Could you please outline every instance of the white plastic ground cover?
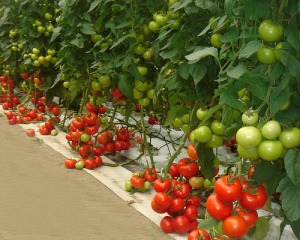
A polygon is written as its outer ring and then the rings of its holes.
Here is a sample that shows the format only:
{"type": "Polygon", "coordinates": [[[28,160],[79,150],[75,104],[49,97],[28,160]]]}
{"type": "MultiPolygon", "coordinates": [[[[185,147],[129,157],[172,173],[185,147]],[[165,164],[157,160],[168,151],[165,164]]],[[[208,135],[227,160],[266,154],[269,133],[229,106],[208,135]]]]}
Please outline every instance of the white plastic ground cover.
{"type": "MultiPolygon", "coordinates": [[[[155,195],[155,191],[150,191],[143,193],[130,194],[124,190],[124,184],[126,180],[130,179],[132,172],[121,166],[116,167],[100,166],[102,167],[91,170],[87,169],[83,169],[110,189],[126,203],[130,205],[150,220],[158,226],[159,226],[160,222],[164,215],[154,212],[151,207],[151,201],[155,195]]],[[[80,158],[79,154],[71,150],[65,137],[66,133],[58,130],[59,134],[57,136],[45,135],[41,135],[38,131],[39,123],[31,123],[27,124],[19,124],[24,130],[33,129],[36,131],[36,137],[42,140],[46,144],[67,158],[81,159],[80,158]]],[[[280,226],[280,220],[274,217],[270,221],[270,230],[266,239],[267,240],[279,240],[280,226]]],[[[155,160],[159,167],[163,167],[167,160],[167,156],[165,155],[159,156],[163,153],[166,153],[166,149],[162,148],[156,157],[155,160]]],[[[296,236],[292,233],[290,226],[287,225],[280,240],[297,240],[296,236]]],[[[132,158],[134,158],[139,155],[138,147],[134,147],[128,151],[124,151],[122,155],[132,158]]],[[[178,235],[180,234],[168,234],[173,238],[177,240],[186,240],[188,234],[178,235]]],[[[161,146],[161,143],[159,139],[153,139],[153,146],[161,146]]],[[[110,163],[115,163],[103,155],[103,161],[110,163]]],[[[0,113],[4,114],[8,111],[3,110],[0,104],[0,113]]],[[[267,213],[263,211],[260,211],[260,216],[267,213]]],[[[183,152],[178,158],[186,156],[183,152]]],[[[181,134],[176,132],[172,134],[181,134]]],[[[146,161],[146,156],[143,160],[146,161]]]]}

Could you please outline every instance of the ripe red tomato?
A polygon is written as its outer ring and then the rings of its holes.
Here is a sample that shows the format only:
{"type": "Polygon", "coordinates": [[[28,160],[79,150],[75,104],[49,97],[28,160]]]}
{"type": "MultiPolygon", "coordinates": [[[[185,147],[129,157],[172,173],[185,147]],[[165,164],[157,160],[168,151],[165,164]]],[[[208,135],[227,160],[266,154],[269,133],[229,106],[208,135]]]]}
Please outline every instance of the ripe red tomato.
{"type": "Polygon", "coordinates": [[[157,170],[156,172],[155,168],[147,168],[144,172],[143,176],[145,180],[146,180],[150,182],[154,182],[157,178],[157,170]]]}
{"type": "Polygon", "coordinates": [[[59,107],[58,106],[54,106],[51,110],[51,112],[54,116],[58,116],[59,115],[61,111],[59,107]]]}
{"type": "Polygon", "coordinates": [[[250,228],[251,228],[255,226],[258,219],[258,214],[256,210],[248,210],[248,211],[243,209],[241,206],[237,206],[235,210],[238,215],[239,216],[245,219],[249,227],[250,228]]]}
{"type": "Polygon", "coordinates": [[[239,216],[229,216],[223,221],[222,226],[222,230],[228,237],[233,238],[240,238],[244,237],[247,233],[249,229],[248,225],[245,219],[239,216]]]}
{"type": "Polygon", "coordinates": [[[94,160],[96,164],[96,167],[98,167],[102,166],[102,158],[100,156],[96,156],[95,155],[94,160]]]}
{"type": "Polygon", "coordinates": [[[138,188],[136,189],[143,187],[144,185],[145,179],[137,175],[132,175],[130,179],[130,181],[133,187],[138,188]]]}
{"type": "Polygon", "coordinates": [[[75,165],[77,161],[74,159],[66,159],[64,163],[64,164],[66,168],[71,169],[75,168],[75,165]]]}
{"type": "Polygon", "coordinates": [[[172,225],[175,232],[181,234],[187,233],[190,229],[190,223],[189,219],[185,216],[180,215],[176,217],[175,217],[172,222],[172,225]]]}
{"type": "Polygon", "coordinates": [[[169,173],[172,177],[173,178],[179,177],[180,175],[180,174],[177,167],[177,163],[172,163],[169,170],[169,173]]]}
{"type": "Polygon", "coordinates": [[[206,207],[207,211],[210,215],[212,217],[218,220],[223,220],[229,216],[231,215],[233,209],[233,205],[234,204],[230,203],[227,204],[222,201],[221,200],[215,192],[208,197],[206,204],[206,207]]]}
{"type": "Polygon", "coordinates": [[[44,126],[46,125],[42,125],[39,127],[39,131],[41,135],[48,135],[50,132],[51,131],[44,126]]]}
{"type": "Polygon", "coordinates": [[[177,197],[184,199],[188,198],[190,194],[191,188],[189,184],[185,183],[178,182],[173,186],[172,191],[172,193],[177,197]]]}
{"type": "Polygon", "coordinates": [[[190,159],[191,158],[181,158],[177,164],[177,168],[180,174],[186,178],[189,178],[199,173],[199,166],[195,161],[190,159]]]}
{"type": "Polygon", "coordinates": [[[74,118],[73,119],[71,123],[76,129],[83,129],[85,122],[84,122],[82,117],[78,116],[74,118]]]}
{"type": "Polygon", "coordinates": [[[210,236],[208,232],[206,230],[202,229],[198,229],[200,228],[196,229],[190,232],[188,236],[188,240],[197,240],[201,239],[206,240],[210,240],[210,236]]]}
{"type": "Polygon", "coordinates": [[[120,151],[125,150],[126,146],[126,145],[125,141],[121,140],[117,140],[119,141],[116,141],[112,144],[114,144],[114,147],[116,151],[120,151]]]}
{"type": "Polygon", "coordinates": [[[84,163],[84,167],[88,169],[92,169],[96,168],[96,163],[95,159],[91,158],[89,158],[85,160],[84,163]]]}
{"type": "Polygon", "coordinates": [[[114,153],[115,151],[114,144],[110,142],[109,142],[105,144],[104,145],[104,150],[108,153],[114,153]]]}
{"type": "Polygon", "coordinates": [[[78,151],[79,151],[79,153],[82,158],[86,158],[90,155],[91,151],[91,147],[88,145],[84,145],[80,147],[78,151]]]}
{"type": "Polygon", "coordinates": [[[86,108],[88,112],[96,112],[97,110],[98,109],[89,102],[86,103],[86,108]]]}
{"type": "Polygon", "coordinates": [[[186,216],[191,222],[195,221],[198,215],[198,208],[193,205],[188,205],[190,206],[187,206],[184,212],[184,216],[186,216]]]}
{"type": "Polygon", "coordinates": [[[245,208],[249,210],[257,210],[261,208],[266,204],[268,197],[268,196],[265,189],[263,185],[257,185],[259,186],[255,186],[247,188],[242,194],[240,198],[240,203],[243,208],[245,208]]]}
{"type": "Polygon", "coordinates": [[[97,118],[98,118],[95,112],[89,112],[83,117],[84,123],[86,123],[88,125],[95,125],[97,122],[97,118]]]}
{"type": "Polygon", "coordinates": [[[163,192],[159,192],[157,193],[156,193],[153,199],[155,203],[158,207],[159,208],[162,210],[167,211],[170,207],[172,203],[172,197],[169,195],[163,192]]]}
{"type": "Polygon", "coordinates": [[[104,146],[97,146],[99,147],[94,147],[92,148],[92,152],[95,156],[99,156],[103,154],[105,151],[103,147],[104,146]]]}
{"type": "Polygon", "coordinates": [[[171,180],[167,178],[168,179],[158,178],[154,181],[153,186],[153,187],[156,192],[165,192],[170,190],[171,188],[171,180]]]}
{"type": "Polygon", "coordinates": [[[52,130],[55,128],[52,121],[49,119],[46,121],[45,122],[45,127],[51,131],[52,130]]]}
{"type": "Polygon", "coordinates": [[[98,112],[99,114],[103,114],[106,113],[106,109],[107,110],[105,106],[101,105],[100,107],[99,105],[98,112]]]}
{"type": "Polygon", "coordinates": [[[172,203],[170,207],[169,211],[171,211],[171,213],[176,213],[180,212],[184,209],[185,205],[184,200],[181,198],[174,198],[172,201],[172,203]]]}
{"type": "Polygon", "coordinates": [[[215,191],[220,199],[221,200],[225,202],[233,202],[239,199],[242,193],[242,186],[238,178],[237,177],[233,177],[229,175],[228,176],[224,176],[220,178],[216,181],[214,186],[215,190],[215,191]]]}
{"type": "Polygon", "coordinates": [[[119,129],[117,133],[117,138],[124,141],[128,141],[130,137],[130,133],[128,129],[129,128],[123,127],[119,129]]]}
{"type": "Polygon", "coordinates": [[[193,196],[189,198],[188,198],[186,202],[186,206],[193,205],[198,208],[201,204],[201,201],[199,197],[197,196],[193,196]]]}
{"type": "Polygon", "coordinates": [[[34,137],[35,135],[35,130],[33,129],[27,129],[26,131],[26,135],[29,137],[34,137]]]}
{"type": "Polygon", "coordinates": [[[172,226],[172,217],[168,216],[166,216],[162,218],[160,222],[160,226],[163,232],[167,233],[171,233],[175,231],[174,230],[172,226]]]}
{"type": "Polygon", "coordinates": [[[156,212],[157,213],[162,214],[167,212],[167,210],[160,208],[156,202],[155,203],[154,199],[152,199],[151,204],[151,206],[152,210],[156,212]]]}

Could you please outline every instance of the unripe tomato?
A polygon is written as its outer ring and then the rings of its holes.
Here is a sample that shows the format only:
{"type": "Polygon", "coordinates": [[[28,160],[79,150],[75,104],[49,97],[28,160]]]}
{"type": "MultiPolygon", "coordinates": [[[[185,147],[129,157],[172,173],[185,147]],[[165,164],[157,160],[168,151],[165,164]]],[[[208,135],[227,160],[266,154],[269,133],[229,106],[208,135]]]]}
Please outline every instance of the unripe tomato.
{"type": "Polygon", "coordinates": [[[273,23],[269,20],[264,20],[259,26],[258,31],[260,38],[268,42],[275,42],[281,39],[283,35],[283,26],[279,24],[275,24],[273,23]]]}
{"type": "Polygon", "coordinates": [[[262,139],[261,133],[260,132],[256,127],[252,126],[246,126],[241,128],[237,131],[236,136],[237,143],[243,147],[243,148],[247,149],[255,147],[259,145],[262,139]]]}
{"type": "Polygon", "coordinates": [[[222,35],[219,33],[215,33],[211,35],[210,41],[211,45],[217,48],[221,48],[223,45],[223,43],[220,39],[222,35]]]}
{"type": "Polygon", "coordinates": [[[280,135],[281,131],[281,127],[279,123],[280,122],[278,122],[274,120],[271,120],[264,124],[261,130],[262,136],[267,139],[275,139],[280,135]]]}
{"type": "Polygon", "coordinates": [[[265,64],[274,64],[276,61],[275,53],[273,49],[265,47],[263,47],[257,51],[256,55],[259,62],[265,64]]]}
{"type": "Polygon", "coordinates": [[[261,142],[258,147],[258,153],[261,159],[269,161],[274,161],[279,159],[282,155],[284,149],[282,144],[280,141],[276,140],[265,140],[261,142]]]}

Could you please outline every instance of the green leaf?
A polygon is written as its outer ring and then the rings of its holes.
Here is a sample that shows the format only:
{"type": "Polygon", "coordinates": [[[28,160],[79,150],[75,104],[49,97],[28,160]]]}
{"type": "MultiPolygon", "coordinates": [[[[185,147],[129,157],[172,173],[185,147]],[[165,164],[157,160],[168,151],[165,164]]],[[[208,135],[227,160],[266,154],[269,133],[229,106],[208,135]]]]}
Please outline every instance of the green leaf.
{"type": "Polygon", "coordinates": [[[298,59],[293,56],[289,54],[282,54],[281,59],[281,61],[284,65],[290,74],[295,77],[299,79],[300,77],[300,63],[298,59]]]}
{"type": "Polygon", "coordinates": [[[245,13],[245,17],[251,20],[255,20],[264,19],[268,18],[270,13],[269,2],[265,1],[257,0],[243,0],[244,10],[245,13]]]}
{"type": "Polygon", "coordinates": [[[206,47],[208,48],[201,49],[194,52],[193,53],[186,56],[184,57],[189,61],[191,61],[188,63],[193,63],[197,62],[203,58],[210,56],[217,58],[218,56],[218,49],[213,47],[206,47]]]}
{"type": "Polygon", "coordinates": [[[219,11],[219,7],[218,6],[214,1],[208,0],[196,0],[195,3],[196,6],[202,9],[206,9],[210,11],[210,12],[217,13],[219,11]]]}
{"type": "Polygon", "coordinates": [[[114,42],[114,43],[111,47],[110,49],[112,49],[119,45],[120,44],[126,39],[133,36],[130,35],[132,34],[128,34],[118,39],[118,41],[114,42]]]}
{"type": "Polygon", "coordinates": [[[300,238],[300,227],[299,229],[300,223],[300,219],[297,219],[299,220],[290,223],[290,225],[295,235],[299,240],[300,238]]]}
{"type": "Polygon", "coordinates": [[[230,68],[227,72],[227,75],[232,78],[237,79],[241,77],[246,71],[247,73],[247,67],[244,62],[241,62],[235,67],[230,68]]]}
{"type": "Polygon", "coordinates": [[[285,155],[284,160],[285,168],[288,176],[293,183],[293,184],[298,185],[299,185],[300,181],[300,152],[295,149],[289,149],[285,155]]]}
{"type": "Polygon", "coordinates": [[[262,100],[264,100],[266,96],[266,94],[268,90],[269,85],[266,80],[266,76],[260,73],[250,72],[244,73],[242,81],[244,81],[247,85],[247,89],[255,96],[262,100]]]}
{"type": "Polygon", "coordinates": [[[233,42],[237,40],[239,36],[239,30],[237,28],[233,27],[231,28],[230,29],[230,30],[222,35],[220,40],[225,43],[229,43],[233,42]]]}
{"type": "Polygon", "coordinates": [[[285,178],[281,180],[277,189],[278,192],[281,192],[280,199],[283,211],[288,220],[293,221],[291,222],[299,220],[300,216],[300,200],[299,202],[300,196],[300,184],[296,185],[294,185],[290,178],[287,175],[285,178]]]}
{"type": "Polygon", "coordinates": [[[124,74],[119,76],[118,87],[121,91],[126,97],[131,99],[133,96],[133,91],[132,93],[133,88],[133,84],[132,81],[129,76],[127,76],[124,74]]]}
{"type": "Polygon", "coordinates": [[[173,48],[169,49],[162,51],[159,55],[164,59],[169,59],[177,55],[178,53],[178,49],[176,48],[173,48]]]}
{"type": "Polygon", "coordinates": [[[273,87],[273,91],[271,92],[270,99],[270,112],[272,116],[276,116],[275,115],[280,109],[289,99],[291,93],[289,83],[290,77],[288,78],[283,78],[282,81],[278,87],[273,87]]]}
{"type": "Polygon", "coordinates": [[[225,11],[228,16],[232,15],[233,11],[234,8],[236,3],[237,3],[237,0],[225,0],[224,5],[224,7],[225,11]]]}
{"type": "Polygon", "coordinates": [[[254,40],[249,42],[248,42],[244,48],[242,48],[241,52],[240,50],[239,58],[249,58],[252,54],[256,53],[259,49],[263,47],[263,44],[259,41],[254,40]]]}
{"type": "Polygon", "coordinates": [[[178,72],[181,78],[182,77],[184,79],[188,79],[188,78],[190,75],[189,69],[189,65],[187,64],[183,64],[179,66],[178,71],[178,72]]]}
{"type": "Polygon", "coordinates": [[[266,217],[259,217],[256,224],[255,228],[255,232],[253,234],[253,239],[264,239],[266,238],[269,231],[270,225],[269,227],[269,222],[266,217]]]}
{"type": "Polygon", "coordinates": [[[81,34],[76,34],[76,38],[75,38],[71,41],[69,42],[72,44],[78,47],[79,48],[83,48],[84,44],[84,40],[81,34]]]}
{"type": "Polygon", "coordinates": [[[54,27],[51,37],[50,42],[52,42],[59,36],[62,29],[62,27],[56,27],[55,29],[54,27]]]}
{"type": "Polygon", "coordinates": [[[278,185],[282,178],[281,174],[282,170],[282,164],[280,160],[272,162],[266,161],[262,161],[257,164],[256,164],[254,173],[253,174],[253,179],[260,184],[265,183],[266,183],[266,190],[269,195],[271,195],[275,192],[278,185]]]}
{"type": "Polygon", "coordinates": [[[235,89],[233,85],[229,84],[228,86],[220,89],[220,103],[223,103],[228,105],[233,108],[237,109],[241,111],[243,108],[243,104],[238,100],[237,93],[238,92],[237,89],[235,89]]]}
{"type": "Polygon", "coordinates": [[[201,172],[207,179],[211,180],[213,179],[215,170],[214,163],[215,156],[213,152],[213,149],[206,146],[206,144],[198,143],[195,144],[196,149],[199,159],[198,158],[198,163],[201,168],[201,172]]]}
{"type": "Polygon", "coordinates": [[[70,102],[73,102],[74,100],[77,96],[82,90],[83,87],[82,82],[82,81],[78,79],[73,79],[75,80],[71,80],[70,83],[69,91],[70,93],[70,102]]]}
{"type": "Polygon", "coordinates": [[[103,0],[94,0],[91,4],[89,9],[88,12],[89,12],[95,9],[103,0]]]}
{"type": "Polygon", "coordinates": [[[94,29],[93,24],[91,23],[86,22],[86,23],[81,24],[80,29],[80,31],[84,34],[91,35],[96,33],[94,29]]]}
{"type": "Polygon", "coordinates": [[[207,66],[203,63],[197,62],[199,63],[190,65],[189,70],[191,76],[193,77],[194,83],[196,85],[201,81],[206,74],[207,72],[207,66]]]}
{"type": "Polygon", "coordinates": [[[209,231],[213,229],[214,227],[218,222],[219,221],[213,218],[207,218],[209,219],[205,219],[201,220],[198,226],[199,228],[209,231]]]}

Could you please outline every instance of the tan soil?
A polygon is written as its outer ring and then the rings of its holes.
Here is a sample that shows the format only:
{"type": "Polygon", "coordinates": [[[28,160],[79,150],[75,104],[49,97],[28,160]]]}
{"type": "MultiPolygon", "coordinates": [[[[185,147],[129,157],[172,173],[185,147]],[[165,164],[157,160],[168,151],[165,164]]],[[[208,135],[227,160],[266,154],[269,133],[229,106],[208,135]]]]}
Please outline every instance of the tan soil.
{"type": "Polygon", "coordinates": [[[162,240],[173,239],[168,235],[163,233],[159,227],[122,200],[109,189],[85,171],[71,170],[66,169],[63,164],[65,157],[45,144],[37,140],[27,137],[24,130],[19,125],[8,125],[6,117],[0,117],[0,161],[1,165],[0,172],[0,240],[95,240],[137,239],[142,240],[162,240]]]}

